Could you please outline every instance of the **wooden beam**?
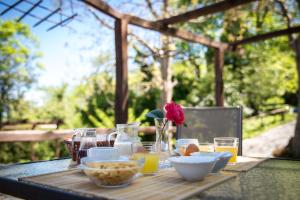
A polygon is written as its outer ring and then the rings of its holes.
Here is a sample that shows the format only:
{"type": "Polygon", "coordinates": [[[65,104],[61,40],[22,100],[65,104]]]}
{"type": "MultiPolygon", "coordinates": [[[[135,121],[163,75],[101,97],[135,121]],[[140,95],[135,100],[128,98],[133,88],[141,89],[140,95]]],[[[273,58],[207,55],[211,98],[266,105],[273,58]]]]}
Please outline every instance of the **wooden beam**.
{"type": "Polygon", "coordinates": [[[225,43],[217,41],[212,40],[206,37],[194,34],[191,32],[173,28],[168,28],[160,30],[161,33],[182,39],[186,41],[191,42],[198,43],[207,46],[207,47],[218,48],[226,49],[229,45],[225,43]]]}
{"type": "Polygon", "coordinates": [[[224,105],[224,93],[223,88],[224,90],[223,76],[224,58],[224,54],[225,50],[221,48],[217,49],[215,49],[215,96],[216,106],[220,106],[223,107],[224,105]]]}
{"type": "Polygon", "coordinates": [[[159,23],[145,20],[138,17],[127,15],[126,14],[127,20],[128,18],[129,23],[140,27],[152,30],[157,31],[166,35],[167,35],[179,38],[190,42],[199,43],[206,46],[214,48],[226,47],[229,46],[225,43],[220,42],[212,40],[206,37],[194,34],[191,32],[178,29],[174,28],[170,28],[159,23]]]}
{"type": "Polygon", "coordinates": [[[128,119],[128,51],[127,46],[128,46],[127,42],[128,28],[128,21],[123,19],[116,19],[115,22],[115,40],[116,62],[116,84],[115,93],[116,91],[115,98],[115,124],[124,123],[126,123],[128,119]]]}
{"type": "Polygon", "coordinates": [[[139,17],[131,16],[127,15],[127,20],[128,18],[129,23],[140,27],[152,30],[157,31],[166,35],[167,35],[179,38],[190,42],[199,43],[209,47],[216,48],[224,47],[222,48],[224,48],[228,46],[228,44],[221,42],[215,41],[203,36],[197,35],[191,32],[182,30],[181,29],[171,28],[164,26],[160,23],[148,21],[140,18],[139,17]]]}
{"type": "Polygon", "coordinates": [[[23,14],[17,21],[19,22],[23,19],[31,12],[38,6],[40,5],[38,4],[40,4],[44,1],[42,0],[41,0],[36,3],[29,9],[24,13],[23,14]]]}
{"type": "Polygon", "coordinates": [[[73,134],[73,130],[56,130],[52,131],[36,130],[18,130],[14,131],[0,131],[0,142],[27,142],[32,141],[30,142],[37,141],[42,141],[60,139],[64,139],[71,138],[73,134]]]}
{"type": "Polygon", "coordinates": [[[58,12],[62,10],[61,9],[60,7],[58,8],[52,12],[50,13],[46,16],[33,25],[33,27],[37,27],[39,25],[43,22],[45,21],[58,12]]]}
{"type": "Polygon", "coordinates": [[[116,10],[110,6],[105,2],[101,0],[80,0],[82,1],[98,10],[116,19],[120,19],[124,17],[124,15],[116,10]]]}
{"type": "Polygon", "coordinates": [[[300,26],[296,26],[296,27],[289,28],[281,30],[271,32],[254,36],[252,37],[241,40],[231,43],[229,45],[234,47],[238,45],[242,45],[244,44],[256,42],[260,41],[265,40],[276,37],[287,35],[300,32],[300,26]]]}
{"type": "Polygon", "coordinates": [[[165,26],[161,23],[150,21],[134,16],[126,14],[121,13],[117,11],[112,8],[107,4],[101,0],[86,0],[83,2],[85,2],[90,5],[102,12],[116,19],[122,19],[127,20],[129,24],[135,25],[144,28],[159,32],[168,35],[182,39],[190,42],[199,43],[209,47],[215,48],[226,47],[228,46],[228,44],[216,41],[214,41],[206,37],[197,35],[187,31],[175,29],[176,28],[170,28],[166,26],[165,26]]]}
{"type": "MultiPolygon", "coordinates": [[[[39,130],[16,130],[12,131],[0,131],[0,143],[3,142],[35,142],[51,140],[60,139],[71,140],[73,133],[74,135],[73,130],[55,130],[51,131],[39,130]]],[[[139,127],[139,135],[151,135],[155,134],[155,130],[156,130],[155,126],[151,126],[147,127],[139,127]]],[[[106,128],[97,128],[97,134],[105,134],[110,133],[114,131],[114,129],[106,128]]],[[[176,132],[176,127],[172,127],[171,131],[174,133],[176,132]]]]}
{"type": "Polygon", "coordinates": [[[61,25],[63,25],[63,24],[68,22],[69,21],[74,19],[78,14],[77,13],[73,14],[72,16],[70,16],[56,24],[52,26],[47,29],[47,32],[54,29],[55,28],[61,25]]]}
{"type": "Polygon", "coordinates": [[[0,16],[4,15],[6,13],[10,10],[17,6],[19,4],[23,2],[23,0],[20,0],[18,1],[13,4],[9,6],[4,10],[0,13],[0,16]]]}
{"type": "Polygon", "coordinates": [[[225,11],[230,9],[241,5],[250,3],[258,0],[227,0],[217,3],[204,7],[199,8],[191,11],[180,14],[166,19],[159,20],[158,22],[160,22],[164,24],[172,24],[176,23],[185,22],[189,21],[189,20],[197,18],[201,16],[204,16],[212,14],[219,12],[225,11]]]}

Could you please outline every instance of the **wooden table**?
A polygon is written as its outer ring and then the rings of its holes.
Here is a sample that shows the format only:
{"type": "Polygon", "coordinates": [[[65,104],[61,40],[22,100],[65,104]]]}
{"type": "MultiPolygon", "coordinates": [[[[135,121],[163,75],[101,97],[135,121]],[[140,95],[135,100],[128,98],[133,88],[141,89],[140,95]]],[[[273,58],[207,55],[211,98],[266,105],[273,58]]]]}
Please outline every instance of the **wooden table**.
{"type": "MultiPolygon", "coordinates": [[[[194,197],[193,199],[299,199],[300,195],[300,161],[283,160],[275,159],[271,159],[264,162],[247,172],[242,172],[236,177],[208,189],[194,197]]],[[[18,164],[0,167],[0,192],[21,198],[28,199],[62,199],[66,200],[71,199],[73,200],[82,199],[86,200],[90,198],[72,193],[60,191],[18,181],[18,178],[23,177],[48,173],[61,171],[67,169],[69,164],[70,159],[62,159],[52,161],[18,164]]]]}

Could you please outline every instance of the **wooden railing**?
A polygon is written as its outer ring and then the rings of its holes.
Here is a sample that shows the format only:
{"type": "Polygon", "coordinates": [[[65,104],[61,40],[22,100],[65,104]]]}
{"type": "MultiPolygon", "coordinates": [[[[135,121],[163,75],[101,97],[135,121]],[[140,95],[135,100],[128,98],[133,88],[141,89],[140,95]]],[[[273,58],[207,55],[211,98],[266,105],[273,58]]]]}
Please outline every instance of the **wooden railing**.
{"type": "Polygon", "coordinates": [[[20,126],[22,127],[26,127],[26,131],[28,129],[34,130],[35,129],[41,128],[48,129],[59,129],[60,125],[61,125],[64,123],[63,120],[59,120],[45,121],[27,122],[26,120],[18,120],[20,121],[10,122],[5,122],[1,124],[1,130],[18,130],[20,126]]]}
{"type": "MultiPolygon", "coordinates": [[[[65,139],[71,138],[73,134],[73,130],[69,129],[70,130],[50,130],[52,131],[44,130],[12,130],[0,131],[0,143],[7,142],[29,142],[30,146],[30,153],[29,158],[33,161],[34,161],[38,160],[34,148],[33,148],[35,143],[45,141],[53,141],[55,146],[55,157],[58,158],[61,156],[62,149],[61,148],[62,141],[65,139]]],[[[139,130],[139,134],[142,135],[150,135],[155,133],[155,128],[156,127],[153,126],[149,127],[140,127],[139,130]]],[[[97,133],[109,133],[114,132],[114,129],[101,128],[97,128],[97,133]]]]}
{"type": "Polygon", "coordinates": [[[256,117],[262,118],[268,116],[280,115],[282,121],[285,120],[285,115],[290,112],[289,111],[287,108],[281,107],[283,108],[277,108],[269,109],[265,111],[259,113],[258,115],[247,117],[243,118],[245,119],[258,118],[256,117]]]}
{"type": "MultiPolygon", "coordinates": [[[[71,138],[73,133],[72,134],[72,130],[54,130],[50,131],[38,130],[12,130],[10,131],[0,131],[0,142],[34,142],[50,140],[55,140],[71,138]]],[[[155,132],[155,128],[156,127],[153,126],[149,127],[140,127],[139,132],[139,134],[144,135],[154,134],[155,132]]],[[[113,129],[99,128],[98,127],[97,132],[98,133],[109,133],[114,131],[113,129]]]]}

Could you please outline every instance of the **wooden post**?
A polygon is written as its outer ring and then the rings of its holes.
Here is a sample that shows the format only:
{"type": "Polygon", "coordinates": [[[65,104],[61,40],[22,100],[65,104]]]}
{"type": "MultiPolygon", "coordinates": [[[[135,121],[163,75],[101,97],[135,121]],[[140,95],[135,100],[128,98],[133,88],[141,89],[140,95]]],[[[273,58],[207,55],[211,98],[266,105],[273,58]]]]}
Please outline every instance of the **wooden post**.
{"type": "Polygon", "coordinates": [[[223,80],[223,75],[224,57],[224,49],[222,48],[215,48],[215,96],[216,106],[220,106],[223,107],[224,105],[224,94],[223,87],[224,89],[223,80]]]}
{"type": "Polygon", "coordinates": [[[293,157],[296,158],[300,158],[300,116],[299,112],[300,106],[300,37],[298,37],[298,38],[294,40],[294,47],[296,58],[296,63],[298,79],[298,110],[296,124],[294,136],[292,140],[292,149],[293,157]]]}
{"type": "Polygon", "coordinates": [[[116,19],[115,22],[115,40],[116,62],[116,77],[115,100],[115,124],[122,123],[126,123],[128,119],[128,66],[127,62],[128,58],[127,40],[128,28],[128,21],[123,19],[116,19]]]}

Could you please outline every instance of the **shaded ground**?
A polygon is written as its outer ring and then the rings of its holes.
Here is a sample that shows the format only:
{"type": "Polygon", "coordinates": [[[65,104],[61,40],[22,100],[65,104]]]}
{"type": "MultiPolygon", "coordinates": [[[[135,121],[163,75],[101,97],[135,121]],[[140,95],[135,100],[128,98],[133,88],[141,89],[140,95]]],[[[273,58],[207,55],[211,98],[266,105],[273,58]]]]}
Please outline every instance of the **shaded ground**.
{"type": "Polygon", "coordinates": [[[253,138],[247,139],[243,141],[243,155],[251,156],[264,157],[272,157],[272,152],[274,149],[286,146],[290,138],[293,136],[294,132],[295,125],[295,121],[273,128],[258,136],[253,138]]]}

